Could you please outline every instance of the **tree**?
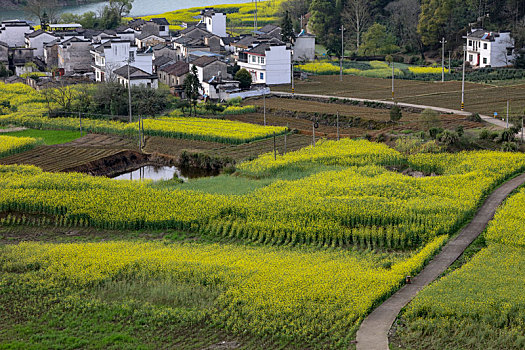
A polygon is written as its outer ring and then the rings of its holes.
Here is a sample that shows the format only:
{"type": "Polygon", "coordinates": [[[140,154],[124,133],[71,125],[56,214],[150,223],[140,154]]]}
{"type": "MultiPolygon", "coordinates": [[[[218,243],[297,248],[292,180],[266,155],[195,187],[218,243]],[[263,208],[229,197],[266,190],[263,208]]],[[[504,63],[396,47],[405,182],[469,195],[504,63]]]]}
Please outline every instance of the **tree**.
{"type": "Polygon", "coordinates": [[[113,9],[115,9],[120,21],[124,16],[128,15],[132,8],[132,5],[134,0],[110,0],[109,2],[109,6],[113,9]]]}
{"type": "Polygon", "coordinates": [[[358,50],[360,46],[361,42],[361,38],[362,34],[366,28],[370,25],[371,19],[367,0],[348,0],[347,4],[342,14],[343,18],[343,21],[346,25],[349,31],[353,31],[355,35],[356,41],[356,49],[358,50]]]}
{"type": "Polygon", "coordinates": [[[38,19],[41,25],[47,23],[55,23],[58,19],[58,13],[57,11],[59,7],[56,0],[27,0],[25,3],[24,10],[30,14],[38,19]]]}
{"type": "Polygon", "coordinates": [[[121,18],[118,12],[118,9],[110,7],[111,6],[105,6],[102,10],[100,14],[100,25],[101,29],[113,29],[119,26],[121,22],[121,18]]]}
{"type": "Polygon", "coordinates": [[[386,27],[380,24],[376,23],[370,27],[364,35],[364,43],[360,47],[359,52],[364,55],[382,55],[396,52],[400,48],[396,45],[396,41],[393,35],[386,32],[386,27]]]}
{"type": "Polygon", "coordinates": [[[418,27],[417,30],[421,37],[422,43],[426,45],[435,45],[440,39],[440,38],[446,34],[446,28],[449,24],[450,19],[453,9],[454,0],[421,0],[421,13],[419,17],[418,27]]]}
{"type": "Polygon", "coordinates": [[[100,28],[100,22],[101,20],[94,11],[89,11],[79,15],[71,13],[63,13],[60,18],[60,23],[77,23],[81,24],[83,28],[92,29],[96,29],[100,28]]]}
{"type": "Polygon", "coordinates": [[[193,65],[190,72],[186,77],[183,83],[184,90],[186,97],[190,102],[194,109],[194,116],[196,113],[196,107],[197,101],[200,95],[200,89],[202,89],[202,86],[199,80],[196,66],[193,65]]]}
{"type": "Polygon", "coordinates": [[[251,75],[246,69],[242,68],[235,75],[235,80],[239,81],[240,83],[240,88],[245,89],[249,88],[251,86],[252,82],[252,77],[251,75]]]}
{"type": "Polygon", "coordinates": [[[309,25],[317,37],[317,40],[322,44],[326,44],[331,34],[334,35],[339,25],[339,22],[335,6],[330,0],[313,0],[310,6],[311,17],[309,23],[309,25]]]}
{"type": "Polygon", "coordinates": [[[281,23],[281,32],[282,40],[287,43],[292,43],[295,39],[295,34],[293,28],[292,22],[288,11],[286,11],[281,23]]]}
{"type": "Polygon", "coordinates": [[[390,109],[390,119],[393,124],[398,122],[402,117],[402,112],[400,107],[396,104],[390,109]]]}
{"type": "Polygon", "coordinates": [[[9,75],[9,70],[6,68],[4,64],[0,62],[0,77],[4,78],[9,76],[10,74],[9,75]]]}
{"type": "Polygon", "coordinates": [[[418,20],[421,10],[419,0],[399,0],[388,3],[386,9],[390,15],[389,22],[393,35],[399,39],[399,44],[405,47],[409,51],[413,51],[418,50],[422,53],[423,46],[417,31],[418,20]]]}
{"type": "Polygon", "coordinates": [[[439,116],[439,114],[435,111],[431,109],[426,109],[421,112],[421,120],[426,130],[429,130],[434,127],[439,127],[441,126],[441,122],[439,116]]]}

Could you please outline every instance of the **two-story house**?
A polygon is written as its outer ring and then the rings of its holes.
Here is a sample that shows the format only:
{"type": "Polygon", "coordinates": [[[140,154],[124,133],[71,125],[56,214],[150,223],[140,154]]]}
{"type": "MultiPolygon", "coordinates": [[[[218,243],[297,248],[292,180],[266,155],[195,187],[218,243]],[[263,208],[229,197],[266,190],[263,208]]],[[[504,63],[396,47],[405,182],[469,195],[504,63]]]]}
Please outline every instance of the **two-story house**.
{"type": "Polygon", "coordinates": [[[99,82],[108,81],[115,81],[116,77],[113,73],[114,71],[130,62],[132,66],[136,67],[152,75],[152,58],[153,54],[151,52],[139,53],[137,51],[137,47],[128,41],[115,40],[111,40],[96,47],[90,51],[93,58],[93,68],[95,72],[95,80],[99,82]]]}
{"type": "Polygon", "coordinates": [[[0,22],[0,41],[4,42],[10,47],[25,47],[25,34],[33,33],[33,29],[26,21],[16,20],[8,20],[0,22]]]}
{"type": "Polygon", "coordinates": [[[252,48],[244,51],[239,54],[239,58],[237,62],[240,67],[249,71],[252,76],[252,82],[270,85],[291,83],[291,50],[283,43],[278,44],[266,43],[262,43],[252,48]]]}
{"type": "Polygon", "coordinates": [[[305,30],[302,30],[295,39],[293,43],[293,61],[313,61],[315,58],[315,35],[307,33],[305,30]]]}
{"type": "Polygon", "coordinates": [[[122,85],[127,86],[142,86],[150,88],[157,89],[158,87],[158,78],[156,74],[152,74],[134,66],[125,65],[117,69],[113,72],[115,76],[115,80],[122,85]]]}
{"type": "Polygon", "coordinates": [[[474,30],[465,37],[466,41],[466,61],[469,62],[471,66],[480,68],[487,67],[503,67],[512,65],[512,61],[515,59],[514,46],[514,40],[511,36],[510,32],[492,32],[481,29],[474,30]]]}
{"type": "Polygon", "coordinates": [[[201,83],[210,80],[211,78],[220,76],[224,79],[227,78],[227,64],[219,60],[215,57],[206,56],[202,56],[191,62],[190,63],[190,72],[193,66],[195,66],[197,70],[197,75],[201,83]]]}
{"type": "Polygon", "coordinates": [[[219,37],[227,37],[226,26],[226,20],[227,18],[225,13],[217,11],[212,8],[207,8],[201,12],[202,17],[201,22],[205,24],[208,32],[213,34],[219,37]]]}
{"type": "Polygon", "coordinates": [[[47,32],[40,29],[29,33],[25,34],[25,47],[30,48],[34,48],[34,56],[43,59],[44,57],[44,45],[55,40],[59,38],[58,36],[51,32],[47,32]]]}

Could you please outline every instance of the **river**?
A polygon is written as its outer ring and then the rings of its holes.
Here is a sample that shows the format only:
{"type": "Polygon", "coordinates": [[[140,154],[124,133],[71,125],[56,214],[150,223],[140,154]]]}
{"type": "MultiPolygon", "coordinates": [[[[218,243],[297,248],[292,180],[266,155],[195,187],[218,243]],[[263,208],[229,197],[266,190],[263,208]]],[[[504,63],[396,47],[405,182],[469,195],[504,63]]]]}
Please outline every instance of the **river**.
{"type": "MultiPolygon", "coordinates": [[[[165,12],[193,7],[212,6],[223,4],[245,3],[251,0],[164,0],[134,0],[132,10],[129,16],[141,16],[164,13],[165,12]]],[[[92,11],[96,12],[107,4],[107,2],[99,2],[95,3],[72,6],[65,6],[60,9],[59,13],[64,13],[68,12],[77,14],[81,14],[85,12],[92,11]]],[[[0,9],[0,20],[15,19],[24,19],[38,21],[33,18],[22,10],[10,10],[0,9]]]]}

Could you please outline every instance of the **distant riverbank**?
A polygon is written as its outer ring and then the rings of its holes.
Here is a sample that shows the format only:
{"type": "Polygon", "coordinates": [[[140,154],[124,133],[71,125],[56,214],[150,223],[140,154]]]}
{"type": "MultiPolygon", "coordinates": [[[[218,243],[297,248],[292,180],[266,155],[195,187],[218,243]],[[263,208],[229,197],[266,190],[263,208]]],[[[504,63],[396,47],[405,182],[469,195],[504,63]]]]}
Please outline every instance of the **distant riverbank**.
{"type": "MultiPolygon", "coordinates": [[[[151,0],[134,0],[132,10],[130,14],[133,17],[164,13],[165,12],[193,7],[212,6],[223,4],[229,4],[244,3],[248,0],[160,0],[155,0],[153,4],[151,0]]],[[[66,6],[61,7],[59,13],[64,13],[69,12],[77,14],[81,14],[90,11],[96,12],[109,3],[106,2],[96,2],[94,3],[66,6]]],[[[3,9],[0,12],[0,20],[15,19],[23,19],[36,21],[36,19],[32,18],[20,8],[13,8],[7,6],[3,7],[4,1],[0,0],[0,7],[3,9]],[[10,9],[4,10],[6,8],[10,9]]]]}

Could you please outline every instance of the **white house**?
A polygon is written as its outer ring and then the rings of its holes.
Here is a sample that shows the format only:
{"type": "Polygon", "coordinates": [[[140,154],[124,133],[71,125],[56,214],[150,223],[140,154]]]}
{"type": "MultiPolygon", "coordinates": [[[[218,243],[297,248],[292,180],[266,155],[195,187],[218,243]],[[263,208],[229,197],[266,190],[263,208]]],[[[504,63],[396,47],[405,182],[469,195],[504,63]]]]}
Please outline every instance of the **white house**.
{"type": "Polygon", "coordinates": [[[469,62],[471,66],[481,68],[489,66],[492,67],[501,67],[510,66],[515,58],[514,49],[514,41],[509,32],[491,32],[480,29],[476,29],[466,36],[467,44],[466,60],[469,62]]]}
{"type": "Polygon", "coordinates": [[[284,44],[278,44],[262,43],[249,50],[240,53],[238,63],[239,67],[247,69],[251,74],[253,83],[260,83],[269,85],[290,83],[291,79],[291,50],[284,44]]]}
{"type": "Polygon", "coordinates": [[[194,65],[197,70],[197,75],[201,83],[207,81],[208,81],[214,77],[221,77],[221,79],[227,78],[227,64],[219,60],[215,57],[209,56],[202,56],[191,62],[189,67],[190,73],[194,65]]]}
{"type": "Polygon", "coordinates": [[[156,89],[158,88],[158,79],[157,75],[152,74],[133,66],[129,66],[129,72],[128,69],[128,65],[119,68],[114,71],[114,74],[116,78],[116,81],[125,86],[129,86],[130,81],[132,86],[143,86],[156,89]],[[128,72],[129,74],[129,81],[128,78],[128,72]]]}
{"type": "Polygon", "coordinates": [[[206,24],[206,30],[211,33],[220,37],[227,37],[226,28],[226,14],[221,12],[216,11],[212,8],[208,8],[201,12],[202,18],[202,22],[206,24]]]}
{"type": "Polygon", "coordinates": [[[158,34],[162,37],[169,37],[169,22],[165,19],[167,18],[151,18],[149,22],[153,23],[157,26],[158,30],[158,34]]]}
{"type": "Polygon", "coordinates": [[[294,41],[293,46],[293,61],[313,61],[315,58],[315,35],[307,33],[303,30],[300,34],[298,34],[294,41]]]}
{"type": "Polygon", "coordinates": [[[100,45],[90,51],[94,61],[93,68],[95,72],[95,78],[97,82],[106,81],[114,81],[115,79],[113,72],[117,69],[127,64],[129,59],[132,63],[132,65],[152,75],[152,56],[153,56],[152,52],[148,53],[137,53],[137,47],[128,41],[112,40],[100,45]]]}
{"type": "Polygon", "coordinates": [[[59,37],[49,32],[44,31],[40,29],[30,33],[25,34],[25,47],[30,48],[34,48],[34,56],[43,59],[44,57],[44,45],[53,41],[59,38],[59,37]]]}
{"type": "Polygon", "coordinates": [[[8,20],[6,21],[2,21],[0,25],[0,41],[5,42],[10,47],[25,47],[25,34],[33,33],[33,29],[26,21],[16,20],[8,20]]]}

